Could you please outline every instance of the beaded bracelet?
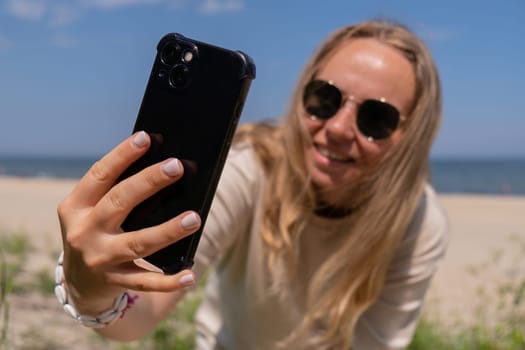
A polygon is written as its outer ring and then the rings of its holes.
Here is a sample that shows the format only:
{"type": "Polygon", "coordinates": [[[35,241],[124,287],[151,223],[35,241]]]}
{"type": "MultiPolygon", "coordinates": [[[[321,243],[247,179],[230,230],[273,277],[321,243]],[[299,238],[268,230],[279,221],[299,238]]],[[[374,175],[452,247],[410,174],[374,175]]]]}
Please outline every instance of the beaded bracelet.
{"type": "Polygon", "coordinates": [[[128,303],[133,303],[134,299],[130,297],[127,292],[120,294],[115,300],[113,307],[97,316],[81,315],[79,313],[69,300],[70,299],[66,289],[64,272],[63,269],[63,257],[64,253],[62,252],[59,257],[57,266],[55,272],[55,294],[58,300],[67,314],[78,322],[87,327],[94,328],[102,328],[114,322],[128,307],[128,303]]]}

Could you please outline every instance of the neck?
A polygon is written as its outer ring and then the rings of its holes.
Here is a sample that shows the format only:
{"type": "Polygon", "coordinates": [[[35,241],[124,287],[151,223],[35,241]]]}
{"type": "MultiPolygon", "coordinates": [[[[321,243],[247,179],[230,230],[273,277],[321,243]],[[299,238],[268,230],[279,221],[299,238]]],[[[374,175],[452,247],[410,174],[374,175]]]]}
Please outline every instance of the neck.
{"type": "Polygon", "coordinates": [[[346,208],[333,206],[321,203],[319,203],[314,211],[315,214],[322,217],[331,218],[340,218],[351,215],[352,211],[352,209],[350,208],[346,208]]]}

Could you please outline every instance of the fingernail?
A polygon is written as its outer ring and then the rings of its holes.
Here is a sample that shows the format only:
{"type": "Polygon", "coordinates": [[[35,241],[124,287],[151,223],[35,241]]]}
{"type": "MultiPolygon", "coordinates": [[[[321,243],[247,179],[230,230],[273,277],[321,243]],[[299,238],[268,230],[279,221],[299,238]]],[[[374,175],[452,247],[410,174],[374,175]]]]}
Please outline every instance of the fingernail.
{"type": "Polygon", "coordinates": [[[191,229],[197,227],[200,223],[199,217],[194,213],[191,213],[187,215],[181,220],[181,225],[186,229],[191,229]]]}
{"type": "Polygon", "coordinates": [[[142,148],[147,145],[148,141],[148,137],[145,131],[139,131],[133,138],[133,144],[139,148],[142,148]]]}
{"type": "Polygon", "coordinates": [[[179,280],[179,284],[180,282],[182,285],[187,287],[195,284],[195,279],[192,273],[191,273],[183,275],[179,280]]]}
{"type": "Polygon", "coordinates": [[[162,170],[166,175],[170,176],[174,176],[179,175],[181,171],[181,167],[179,161],[176,159],[172,159],[166,163],[162,166],[162,170]]]}

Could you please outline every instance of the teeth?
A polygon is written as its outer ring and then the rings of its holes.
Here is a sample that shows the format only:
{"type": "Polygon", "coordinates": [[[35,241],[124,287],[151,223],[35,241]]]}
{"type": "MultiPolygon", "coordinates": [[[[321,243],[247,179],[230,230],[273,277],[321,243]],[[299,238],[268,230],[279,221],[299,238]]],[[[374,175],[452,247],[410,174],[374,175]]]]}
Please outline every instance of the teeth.
{"type": "Polygon", "coordinates": [[[347,161],[350,159],[348,158],[332,152],[324,147],[318,146],[317,149],[318,149],[320,153],[329,158],[340,161],[347,161]]]}

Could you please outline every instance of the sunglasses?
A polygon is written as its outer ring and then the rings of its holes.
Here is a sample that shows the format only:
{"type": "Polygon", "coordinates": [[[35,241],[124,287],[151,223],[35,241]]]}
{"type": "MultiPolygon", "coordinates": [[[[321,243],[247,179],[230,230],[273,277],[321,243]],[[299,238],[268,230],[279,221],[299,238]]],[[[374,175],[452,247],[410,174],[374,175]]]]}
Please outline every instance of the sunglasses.
{"type": "MultiPolygon", "coordinates": [[[[404,120],[397,108],[386,102],[384,98],[379,99],[368,99],[360,101],[357,112],[357,124],[359,131],[371,141],[376,140],[385,139],[391,136],[398,126],[400,120],[404,120]]],[[[354,96],[344,96],[342,92],[332,82],[321,80],[312,80],[305,86],[303,94],[303,104],[305,109],[312,119],[325,121],[334,116],[347,100],[356,101],[354,96]]]]}

